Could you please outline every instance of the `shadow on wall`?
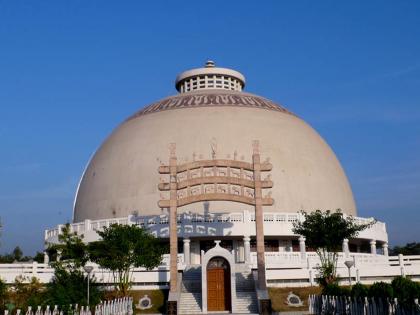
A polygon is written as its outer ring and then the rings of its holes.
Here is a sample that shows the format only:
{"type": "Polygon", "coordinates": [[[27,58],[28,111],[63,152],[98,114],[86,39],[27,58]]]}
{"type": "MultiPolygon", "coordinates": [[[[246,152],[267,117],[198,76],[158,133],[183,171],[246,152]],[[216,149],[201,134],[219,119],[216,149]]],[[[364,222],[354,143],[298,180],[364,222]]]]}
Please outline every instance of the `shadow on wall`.
{"type": "MultiPolygon", "coordinates": [[[[231,232],[225,232],[233,227],[233,223],[225,220],[222,217],[229,214],[220,213],[216,214],[210,214],[210,203],[206,200],[203,204],[203,215],[189,212],[180,213],[178,216],[178,236],[181,237],[204,236],[213,236],[230,235],[231,232]]],[[[133,217],[134,223],[148,229],[153,236],[161,238],[169,238],[169,215],[165,214],[159,217],[157,216],[133,217]]]]}

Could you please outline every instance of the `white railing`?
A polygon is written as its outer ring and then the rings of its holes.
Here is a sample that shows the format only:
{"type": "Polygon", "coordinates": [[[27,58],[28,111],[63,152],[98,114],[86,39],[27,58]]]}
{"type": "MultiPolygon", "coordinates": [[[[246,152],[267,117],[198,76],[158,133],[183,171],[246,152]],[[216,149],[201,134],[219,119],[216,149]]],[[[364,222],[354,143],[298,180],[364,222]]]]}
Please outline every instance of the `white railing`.
{"type": "MultiPolygon", "coordinates": [[[[420,281],[420,255],[414,256],[377,256],[366,254],[352,253],[349,259],[340,254],[337,266],[339,275],[347,282],[348,271],[344,264],[344,260],[355,259],[355,265],[351,269],[352,279],[366,283],[371,283],[375,281],[390,281],[394,277],[400,275],[410,276],[420,281]]],[[[309,251],[303,259],[300,252],[265,252],[266,259],[267,279],[269,284],[275,286],[302,286],[314,284],[317,272],[317,265],[319,261],[315,253],[309,251]]],[[[35,262],[30,263],[0,264],[0,277],[7,283],[13,283],[17,277],[21,277],[28,281],[33,277],[38,278],[41,283],[48,283],[54,275],[54,270],[49,264],[40,264],[35,262]]],[[[169,255],[165,254],[160,266],[150,271],[143,268],[134,268],[132,275],[132,281],[136,284],[147,287],[165,286],[169,279],[169,255]]],[[[112,273],[92,263],[93,269],[92,274],[98,283],[109,284],[113,283],[112,273]]],[[[178,269],[182,271],[185,267],[183,254],[178,254],[178,269]]],[[[256,253],[251,253],[251,268],[257,268],[256,253]]]]}
{"type": "MultiPolygon", "coordinates": [[[[54,269],[48,264],[34,262],[32,263],[24,263],[0,264],[0,279],[4,280],[7,283],[13,283],[17,277],[21,277],[25,282],[29,282],[32,277],[38,278],[41,283],[48,283],[52,278],[54,274],[54,269]]],[[[160,265],[152,271],[148,271],[144,268],[133,268],[133,282],[150,283],[166,282],[166,273],[169,273],[169,268],[170,258],[169,254],[165,254],[160,265]]],[[[97,281],[101,283],[112,283],[113,279],[112,273],[110,271],[101,268],[95,264],[91,264],[93,268],[92,275],[95,276],[97,281]]],[[[178,254],[178,265],[179,269],[184,269],[185,267],[183,254],[178,254]]]]}
{"type": "MultiPolygon", "coordinates": [[[[241,212],[227,213],[212,213],[208,214],[192,213],[185,213],[179,214],[177,219],[179,224],[193,226],[202,226],[206,231],[205,227],[220,227],[225,231],[230,230],[230,235],[236,235],[244,232],[244,223],[255,223],[255,214],[251,211],[246,210],[241,212]]],[[[139,216],[128,215],[127,217],[97,220],[86,220],[83,222],[74,223],[70,224],[70,231],[83,234],[89,231],[98,231],[115,223],[122,224],[131,224],[138,225],[142,227],[157,230],[167,230],[169,219],[169,215],[139,216]]],[[[293,223],[304,220],[303,214],[297,213],[280,213],[264,212],[264,224],[266,228],[266,235],[273,235],[277,234],[281,231],[288,235],[292,234],[293,223]]],[[[387,241],[386,226],[384,222],[377,222],[368,229],[360,233],[360,238],[373,239],[377,239],[383,241],[387,241]]],[[[45,231],[45,241],[50,242],[54,242],[65,225],[58,225],[57,227],[45,231]]],[[[370,223],[374,218],[366,218],[354,217],[358,223],[370,223]]],[[[169,235],[156,233],[157,236],[167,237],[169,235]]],[[[254,226],[247,224],[248,228],[254,226]]]]}

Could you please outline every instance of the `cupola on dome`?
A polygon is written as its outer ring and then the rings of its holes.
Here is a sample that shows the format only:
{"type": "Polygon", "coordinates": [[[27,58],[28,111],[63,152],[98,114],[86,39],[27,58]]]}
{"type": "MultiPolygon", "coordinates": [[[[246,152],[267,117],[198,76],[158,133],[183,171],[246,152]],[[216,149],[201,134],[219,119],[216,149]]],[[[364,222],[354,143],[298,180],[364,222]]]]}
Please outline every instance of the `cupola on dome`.
{"type": "Polygon", "coordinates": [[[237,71],[225,68],[216,67],[213,61],[209,60],[206,63],[204,68],[199,68],[190,70],[183,72],[176,78],[175,85],[176,89],[181,93],[206,89],[220,89],[236,91],[242,91],[245,85],[245,77],[237,71]]]}

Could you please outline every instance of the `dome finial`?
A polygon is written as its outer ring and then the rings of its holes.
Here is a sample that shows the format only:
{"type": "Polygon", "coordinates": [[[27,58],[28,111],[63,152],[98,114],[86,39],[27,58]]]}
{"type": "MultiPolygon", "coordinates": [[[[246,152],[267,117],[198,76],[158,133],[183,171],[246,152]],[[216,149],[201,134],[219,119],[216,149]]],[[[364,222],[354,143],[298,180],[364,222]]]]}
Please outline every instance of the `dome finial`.
{"type": "Polygon", "coordinates": [[[209,60],[206,61],[205,66],[207,68],[211,68],[215,67],[215,62],[209,59],[209,60]]]}

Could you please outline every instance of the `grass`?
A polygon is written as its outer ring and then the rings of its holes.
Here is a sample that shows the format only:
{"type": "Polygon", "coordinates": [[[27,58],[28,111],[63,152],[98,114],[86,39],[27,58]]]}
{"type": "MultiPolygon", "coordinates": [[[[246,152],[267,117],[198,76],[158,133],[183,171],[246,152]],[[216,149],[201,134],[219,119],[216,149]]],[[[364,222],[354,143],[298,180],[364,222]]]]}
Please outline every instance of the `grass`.
{"type": "Polygon", "coordinates": [[[309,295],[314,294],[320,294],[321,290],[317,285],[312,287],[280,288],[276,288],[272,287],[268,288],[270,297],[272,302],[272,306],[273,310],[278,312],[281,311],[303,311],[308,310],[308,299],[309,295]],[[303,303],[303,306],[299,307],[295,307],[287,305],[287,298],[290,292],[299,296],[303,303]]]}
{"type": "MultiPolygon", "coordinates": [[[[272,304],[273,311],[298,311],[302,310],[304,311],[308,310],[308,296],[311,294],[320,294],[321,290],[318,286],[313,286],[315,287],[277,288],[272,287],[268,289],[272,304]],[[292,292],[300,297],[304,305],[301,307],[293,307],[286,304],[287,297],[291,291],[292,292]]],[[[134,304],[138,304],[140,298],[147,294],[152,301],[153,307],[146,310],[142,310],[135,308],[135,314],[141,314],[166,313],[166,303],[168,296],[168,290],[130,290],[129,295],[133,297],[134,304]]]]}
{"type": "Polygon", "coordinates": [[[146,310],[142,310],[135,308],[134,313],[137,314],[166,313],[166,303],[168,296],[168,290],[132,290],[129,294],[133,297],[133,301],[135,305],[139,303],[139,299],[141,299],[144,295],[148,295],[152,302],[152,308],[146,310]]]}

